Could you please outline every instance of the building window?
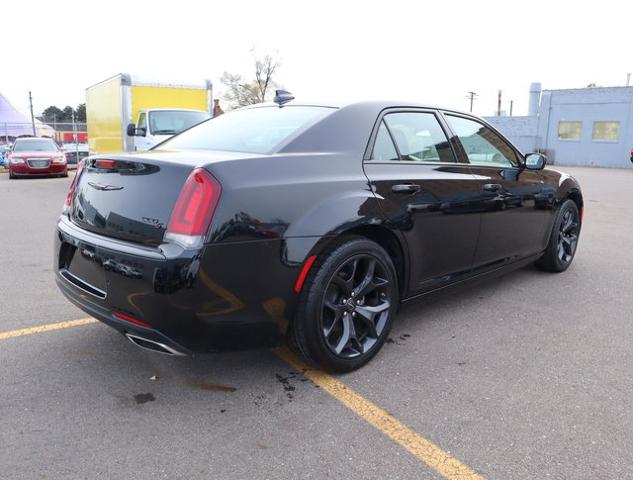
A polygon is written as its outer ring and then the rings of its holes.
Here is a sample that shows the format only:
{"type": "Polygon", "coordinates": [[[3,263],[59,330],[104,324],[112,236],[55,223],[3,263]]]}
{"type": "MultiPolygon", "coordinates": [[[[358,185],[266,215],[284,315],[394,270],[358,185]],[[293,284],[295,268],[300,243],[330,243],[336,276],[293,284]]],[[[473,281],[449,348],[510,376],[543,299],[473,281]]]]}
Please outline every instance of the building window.
{"type": "Polygon", "coordinates": [[[560,121],[558,128],[558,139],[565,140],[581,140],[582,122],[576,121],[560,121]]]}
{"type": "Polygon", "coordinates": [[[597,121],[593,123],[593,128],[592,139],[595,141],[612,141],[617,142],[619,139],[620,122],[614,121],[597,121]]]}

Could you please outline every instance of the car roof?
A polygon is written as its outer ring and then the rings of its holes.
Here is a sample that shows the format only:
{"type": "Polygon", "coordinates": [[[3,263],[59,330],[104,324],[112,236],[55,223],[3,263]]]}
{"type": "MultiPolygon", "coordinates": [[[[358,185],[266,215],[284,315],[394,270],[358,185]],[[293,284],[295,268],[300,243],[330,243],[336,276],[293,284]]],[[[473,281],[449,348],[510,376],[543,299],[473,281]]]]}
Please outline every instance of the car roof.
{"type": "Polygon", "coordinates": [[[473,115],[446,108],[421,103],[398,100],[376,100],[345,103],[339,102],[309,102],[296,100],[284,103],[281,107],[275,103],[261,104],[246,108],[263,108],[267,107],[288,108],[295,106],[314,106],[330,108],[334,111],[319,119],[313,124],[307,126],[289,137],[276,148],[276,153],[285,154],[312,152],[335,152],[353,154],[366,151],[369,134],[375,126],[376,120],[385,109],[413,109],[417,108],[434,110],[438,110],[466,115],[472,118],[478,118],[473,115]],[[340,135],[344,130],[346,135],[340,135]]]}
{"type": "MultiPolygon", "coordinates": [[[[381,110],[389,108],[420,108],[447,111],[475,117],[472,113],[470,113],[452,108],[412,101],[402,100],[377,100],[355,101],[340,101],[336,102],[299,100],[295,99],[283,104],[283,106],[309,106],[341,109],[352,106],[361,108],[365,107],[369,110],[381,110]]],[[[270,107],[281,107],[277,103],[271,102],[266,102],[244,107],[243,109],[270,107]]]]}

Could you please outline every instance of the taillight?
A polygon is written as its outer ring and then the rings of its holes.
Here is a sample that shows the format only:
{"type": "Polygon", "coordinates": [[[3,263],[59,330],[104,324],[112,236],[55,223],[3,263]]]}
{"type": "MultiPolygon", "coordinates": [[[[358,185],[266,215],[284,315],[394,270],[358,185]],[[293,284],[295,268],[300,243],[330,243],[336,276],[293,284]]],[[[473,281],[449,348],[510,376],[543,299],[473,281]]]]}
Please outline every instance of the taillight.
{"type": "Polygon", "coordinates": [[[71,208],[75,193],[77,184],[80,176],[83,170],[84,165],[84,161],[79,161],[77,167],[76,174],[72,181],[67,194],[64,205],[63,209],[63,213],[66,213],[71,208]]]}
{"type": "Polygon", "coordinates": [[[116,161],[114,160],[107,160],[101,159],[95,161],[95,167],[105,169],[113,169],[116,165],[116,161]]]}
{"type": "Polygon", "coordinates": [[[171,240],[187,248],[193,248],[201,245],[208,230],[221,193],[221,185],[211,174],[202,168],[198,168],[193,171],[187,179],[172,211],[165,236],[165,240],[171,240]]]}

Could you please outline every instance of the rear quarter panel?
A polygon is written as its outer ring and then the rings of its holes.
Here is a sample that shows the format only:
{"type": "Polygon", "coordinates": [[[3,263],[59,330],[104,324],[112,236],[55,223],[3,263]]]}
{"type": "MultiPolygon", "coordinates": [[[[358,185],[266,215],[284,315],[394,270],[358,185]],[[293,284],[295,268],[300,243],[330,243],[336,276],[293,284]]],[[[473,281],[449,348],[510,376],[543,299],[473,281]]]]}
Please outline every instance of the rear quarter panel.
{"type": "Polygon", "coordinates": [[[207,167],[222,184],[223,192],[219,205],[214,216],[209,239],[211,243],[241,242],[276,239],[282,241],[302,239],[294,245],[303,245],[283,252],[283,261],[289,265],[301,264],[322,237],[333,237],[344,231],[364,224],[382,221],[376,201],[361,167],[362,163],[361,157],[351,158],[344,154],[325,154],[297,155],[288,154],[219,163],[207,167]]]}

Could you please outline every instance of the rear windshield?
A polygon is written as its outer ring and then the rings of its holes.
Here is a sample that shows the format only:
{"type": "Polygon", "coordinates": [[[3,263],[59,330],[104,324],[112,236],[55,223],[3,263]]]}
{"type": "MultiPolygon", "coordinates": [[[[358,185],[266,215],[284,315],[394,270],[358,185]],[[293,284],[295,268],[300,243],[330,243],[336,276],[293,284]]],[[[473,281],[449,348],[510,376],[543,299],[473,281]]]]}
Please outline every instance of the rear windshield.
{"type": "Polygon", "coordinates": [[[158,149],[199,150],[218,150],[255,153],[270,153],[279,144],[297,130],[332,112],[332,108],[324,107],[292,106],[280,107],[273,106],[240,110],[222,115],[194,127],[161,144],[158,149]]]}
{"type": "Polygon", "coordinates": [[[54,152],[58,151],[56,144],[51,140],[16,140],[14,147],[14,151],[37,151],[54,152]]]}

